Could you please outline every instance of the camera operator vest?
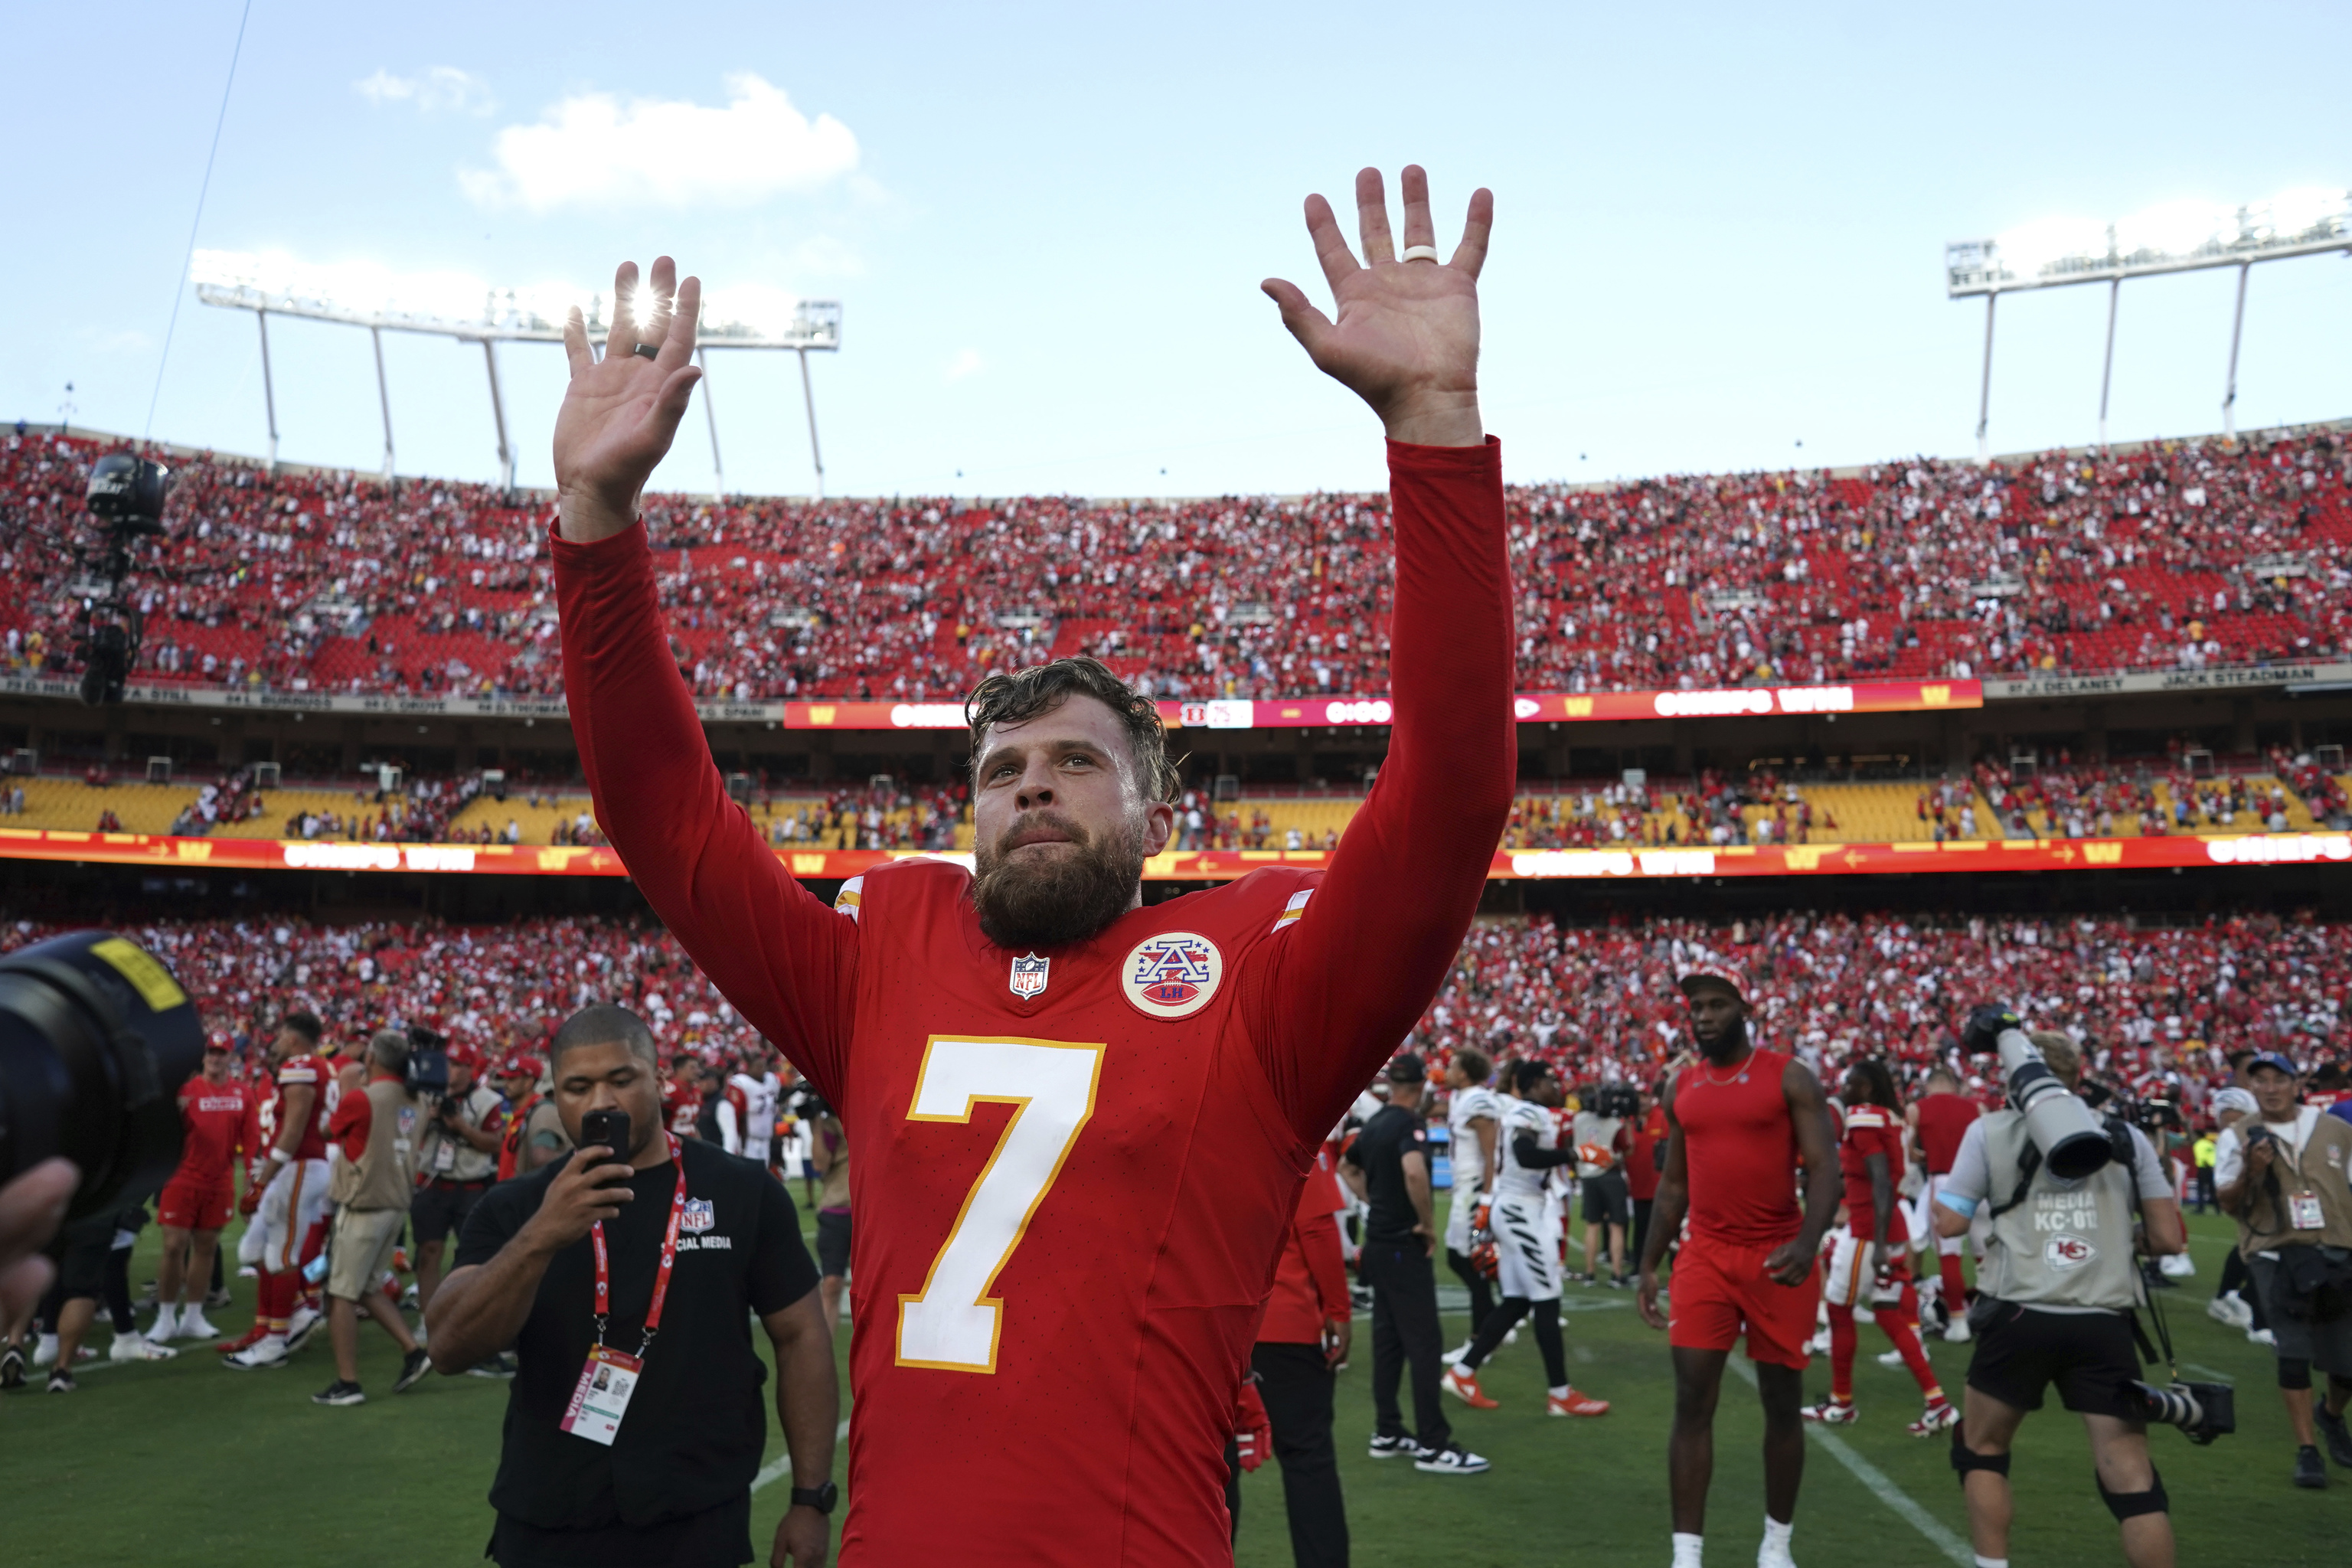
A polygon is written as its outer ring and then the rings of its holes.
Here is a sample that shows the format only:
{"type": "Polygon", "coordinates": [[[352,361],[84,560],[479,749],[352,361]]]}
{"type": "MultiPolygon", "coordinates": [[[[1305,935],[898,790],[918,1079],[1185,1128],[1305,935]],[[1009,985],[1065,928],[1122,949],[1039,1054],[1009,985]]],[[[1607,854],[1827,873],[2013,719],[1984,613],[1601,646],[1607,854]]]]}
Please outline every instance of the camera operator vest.
{"type": "Polygon", "coordinates": [[[1984,1117],[1984,1140],[1990,1173],[1989,1205],[2002,1211],[1992,1215],[1979,1286],[1988,1296],[2025,1306],[2128,1311],[2140,1305],[2142,1286],[2133,1249],[2136,1205],[2132,1168],[2127,1163],[2112,1162],[2086,1178],[2070,1181],[2055,1177],[2037,1160],[2021,1199],[2008,1208],[2025,1172],[2028,1131],[2024,1117],[2005,1109],[1984,1117]]]}
{"type": "Polygon", "coordinates": [[[371,1106],[367,1145],[357,1161],[338,1160],[331,1181],[330,1196],[332,1202],[355,1210],[404,1210],[408,1208],[415,1188],[420,1109],[404,1084],[397,1079],[380,1079],[368,1083],[364,1091],[371,1106]]]}
{"type": "MultiPolygon", "coordinates": [[[[2251,1198],[2240,1222],[2240,1251],[2250,1256],[2286,1246],[2315,1245],[2352,1248],[2352,1186],[2347,1186],[2347,1173],[2352,1171],[2352,1123],[2322,1112],[2299,1152],[2273,1132],[2273,1158],[2270,1170],[2258,1179],[2249,1172],[2242,1179],[2251,1198]],[[2290,1205],[2295,1194],[2316,1193],[2323,1224],[2317,1228],[2293,1229],[2290,1205]]],[[[2263,1122],[2252,1117],[2236,1127],[2240,1136],[2265,1130],[2263,1122]]]]}

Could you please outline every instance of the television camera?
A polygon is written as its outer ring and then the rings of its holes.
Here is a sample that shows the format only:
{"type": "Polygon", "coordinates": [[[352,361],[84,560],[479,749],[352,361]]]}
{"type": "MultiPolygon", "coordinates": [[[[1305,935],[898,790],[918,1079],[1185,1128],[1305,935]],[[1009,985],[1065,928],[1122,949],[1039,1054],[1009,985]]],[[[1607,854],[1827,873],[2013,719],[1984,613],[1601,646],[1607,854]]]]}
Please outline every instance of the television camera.
{"type": "Polygon", "coordinates": [[[87,510],[102,527],[96,545],[75,544],[72,552],[85,588],[75,622],[77,658],[82,666],[79,695],[87,705],[97,706],[121,700],[131,671],[136,668],[143,638],[143,612],[125,591],[139,542],[163,534],[163,512],[172,477],[166,466],[131,454],[118,452],[100,458],[92,469],[86,493],[87,510]]]}

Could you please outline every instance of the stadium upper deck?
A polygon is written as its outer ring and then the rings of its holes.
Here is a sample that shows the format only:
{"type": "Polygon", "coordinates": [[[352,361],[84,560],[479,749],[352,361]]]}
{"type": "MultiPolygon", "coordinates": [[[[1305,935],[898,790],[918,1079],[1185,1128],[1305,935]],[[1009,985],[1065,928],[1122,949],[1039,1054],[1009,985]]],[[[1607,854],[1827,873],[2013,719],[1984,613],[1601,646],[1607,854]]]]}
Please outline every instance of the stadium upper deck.
{"type": "MultiPolygon", "coordinates": [[[[2054,453],[1987,468],[1920,458],[1837,476],[1822,471],[1656,479],[1607,487],[1519,486],[1509,491],[1519,603],[1521,690],[1584,691],[2146,670],[2345,657],[2352,643],[2346,434],[2329,428],[2236,446],[2190,441],[2094,457],[2054,453]]],[[[1089,651],[1164,699],[1384,693],[1388,563],[1381,495],[1181,501],[655,500],[646,508],[679,660],[702,697],[953,700],[993,665],[1089,651]]],[[[150,621],[139,680],[318,692],[549,695],[561,689],[542,497],[514,505],[487,487],[287,472],[208,458],[180,465],[160,567],[139,580],[150,621]]],[[[0,453],[0,655],[19,674],[65,669],[72,647],[71,534],[96,441],[19,434],[0,453]]]]}

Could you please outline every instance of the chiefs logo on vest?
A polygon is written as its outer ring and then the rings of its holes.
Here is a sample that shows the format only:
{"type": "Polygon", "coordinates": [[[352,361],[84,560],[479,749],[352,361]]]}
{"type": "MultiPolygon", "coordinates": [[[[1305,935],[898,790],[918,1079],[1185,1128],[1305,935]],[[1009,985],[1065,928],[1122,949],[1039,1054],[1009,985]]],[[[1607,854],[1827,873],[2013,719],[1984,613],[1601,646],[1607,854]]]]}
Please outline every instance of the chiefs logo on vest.
{"type": "Polygon", "coordinates": [[[2044,1263],[2054,1268],[2073,1268],[2086,1265],[2097,1257],[2097,1249],[2087,1238],[2078,1235],[2052,1236],[2043,1247],[2044,1263]]]}
{"type": "Polygon", "coordinates": [[[1160,934],[1139,942],[1123,960],[1120,980],[1122,992],[1139,1010],[1153,1017],[1171,1019],[1187,1017],[1205,1006],[1216,991],[1222,977],[1222,955],[1213,942],[1198,933],[1178,931],[1160,934]]]}

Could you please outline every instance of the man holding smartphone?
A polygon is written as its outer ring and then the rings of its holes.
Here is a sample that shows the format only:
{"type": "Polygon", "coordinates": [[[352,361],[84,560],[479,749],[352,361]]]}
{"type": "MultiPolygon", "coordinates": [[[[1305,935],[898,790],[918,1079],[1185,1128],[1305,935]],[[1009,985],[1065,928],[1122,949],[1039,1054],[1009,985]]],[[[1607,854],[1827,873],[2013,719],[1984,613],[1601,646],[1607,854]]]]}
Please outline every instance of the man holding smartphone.
{"type": "Polygon", "coordinates": [[[664,1127],[655,1043],[644,1022],[618,1005],[595,1005],[568,1019],[551,1045],[551,1098],[576,1151],[483,1195],[462,1233],[456,1263],[427,1314],[435,1367],[453,1374],[511,1347],[519,1361],[491,1501],[498,1516],[488,1554],[504,1568],[589,1568],[646,1562],[725,1568],[751,1561],[750,1490],[763,1457],[765,1420],[757,1391],[767,1372],[752,1343],[748,1320],[756,1314],[772,1344],[779,1378],[775,1404],[792,1461],[793,1504],[778,1526],[772,1563],[817,1568],[827,1560],[837,1396],[831,1333],[818,1309],[817,1279],[787,1193],[767,1171],[664,1127]]]}

